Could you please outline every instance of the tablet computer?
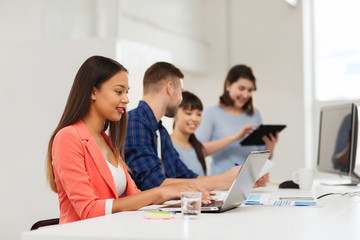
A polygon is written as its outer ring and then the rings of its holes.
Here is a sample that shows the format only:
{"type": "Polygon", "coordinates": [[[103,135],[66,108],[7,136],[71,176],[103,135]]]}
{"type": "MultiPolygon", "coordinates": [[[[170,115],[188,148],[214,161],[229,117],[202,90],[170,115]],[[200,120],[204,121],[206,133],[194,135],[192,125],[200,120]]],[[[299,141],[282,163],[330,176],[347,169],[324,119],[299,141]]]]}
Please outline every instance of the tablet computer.
{"type": "Polygon", "coordinates": [[[269,136],[270,132],[271,133],[274,135],[282,130],[287,126],[285,125],[259,125],[259,127],[257,128],[244,139],[239,143],[242,145],[264,145],[265,143],[262,139],[263,136],[265,135],[269,136]]]}

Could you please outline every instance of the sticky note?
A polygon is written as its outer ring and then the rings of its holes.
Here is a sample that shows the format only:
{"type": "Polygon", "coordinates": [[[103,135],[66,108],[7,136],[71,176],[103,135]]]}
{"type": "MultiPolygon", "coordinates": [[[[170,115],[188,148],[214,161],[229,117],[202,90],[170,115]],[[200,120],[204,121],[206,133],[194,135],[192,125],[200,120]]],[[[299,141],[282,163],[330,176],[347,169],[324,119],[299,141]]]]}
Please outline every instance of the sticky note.
{"type": "Polygon", "coordinates": [[[171,212],[165,212],[158,211],[154,212],[149,212],[143,217],[144,219],[153,220],[165,220],[174,219],[173,213],[171,212]]]}

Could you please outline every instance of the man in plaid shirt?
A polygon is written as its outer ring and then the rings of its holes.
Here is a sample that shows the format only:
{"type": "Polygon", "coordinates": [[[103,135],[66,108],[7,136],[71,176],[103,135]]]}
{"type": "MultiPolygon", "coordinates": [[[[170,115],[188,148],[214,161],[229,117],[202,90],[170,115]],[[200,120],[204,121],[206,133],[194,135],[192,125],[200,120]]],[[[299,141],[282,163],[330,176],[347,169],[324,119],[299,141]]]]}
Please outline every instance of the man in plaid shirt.
{"type": "Polygon", "coordinates": [[[131,171],[134,180],[139,189],[144,190],[150,189],[162,185],[184,181],[195,181],[206,190],[225,190],[230,187],[240,168],[241,167],[235,167],[224,173],[212,176],[199,176],[186,167],[184,163],[180,160],[179,156],[172,144],[171,139],[167,131],[162,125],[161,120],[162,116],[174,117],[178,107],[182,100],[182,79],[184,76],[182,72],[172,64],[164,62],[159,62],[152,65],[145,73],[143,83],[144,89],[143,100],[139,102],[139,106],[129,112],[128,126],[125,149],[125,160],[131,171]],[[160,144],[159,142],[158,135],[160,135],[160,144]]]}

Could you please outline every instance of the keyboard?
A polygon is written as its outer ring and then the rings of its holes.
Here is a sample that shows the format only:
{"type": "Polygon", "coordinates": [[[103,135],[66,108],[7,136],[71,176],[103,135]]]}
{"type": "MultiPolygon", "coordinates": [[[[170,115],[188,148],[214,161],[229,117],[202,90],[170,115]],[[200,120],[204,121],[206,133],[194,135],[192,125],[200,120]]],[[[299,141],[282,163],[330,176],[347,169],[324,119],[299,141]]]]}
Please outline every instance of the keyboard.
{"type": "Polygon", "coordinates": [[[212,203],[206,204],[202,204],[202,207],[218,207],[222,206],[223,202],[222,200],[219,200],[215,201],[210,202],[212,203]]]}

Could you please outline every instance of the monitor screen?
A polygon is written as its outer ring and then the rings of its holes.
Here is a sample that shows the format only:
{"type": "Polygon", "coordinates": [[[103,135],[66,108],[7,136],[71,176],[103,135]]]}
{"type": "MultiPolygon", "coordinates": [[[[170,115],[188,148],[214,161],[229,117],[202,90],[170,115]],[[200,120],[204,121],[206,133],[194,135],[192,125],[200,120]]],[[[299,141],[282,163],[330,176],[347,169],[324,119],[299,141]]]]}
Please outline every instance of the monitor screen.
{"type": "Polygon", "coordinates": [[[357,144],[357,128],[358,124],[357,113],[357,105],[350,103],[346,104],[323,107],[320,114],[320,129],[319,136],[318,159],[317,166],[319,171],[333,173],[337,173],[343,175],[348,175],[351,177],[355,163],[357,144]]]}

